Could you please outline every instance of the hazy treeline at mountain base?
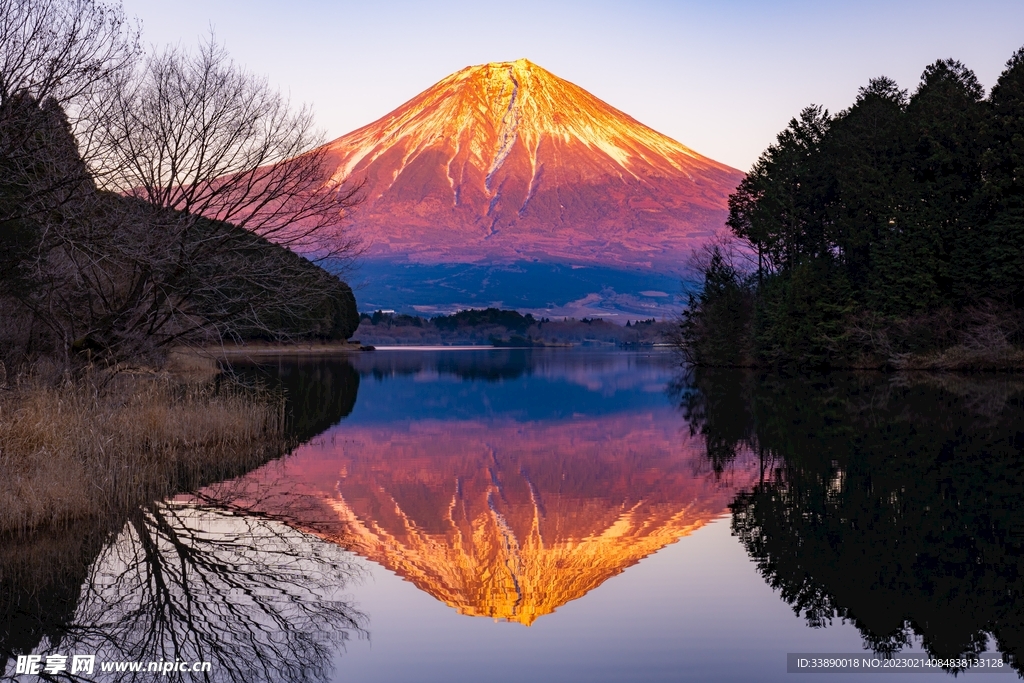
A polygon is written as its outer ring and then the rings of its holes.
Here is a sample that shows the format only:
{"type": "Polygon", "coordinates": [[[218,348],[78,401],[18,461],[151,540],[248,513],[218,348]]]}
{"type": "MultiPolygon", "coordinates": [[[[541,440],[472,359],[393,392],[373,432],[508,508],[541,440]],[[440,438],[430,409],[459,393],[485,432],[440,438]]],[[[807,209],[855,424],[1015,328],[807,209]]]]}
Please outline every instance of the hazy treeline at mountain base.
{"type": "Polygon", "coordinates": [[[887,78],[877,78],[861,89],[853,105],[835,116],[814,105],[803,110],[765,151],[730,199],[729,226],[738,243],[712,245],[697,259],[706,283],[703,292],[693,296],[681,322],[679,343],[692,363],[723,366],[786,365],[861,367],[997,369],[1024,368],[1024,88],[1024,48],[1010,59],[988,97],[972,72],[959,62],[944,59],[928,66],[912,96],[887,78]]]}
{"type": "MultiPolygon", "coordinates": [[[[0,5],[0,358],[10,369],[43,357],[64,368],[87,364],[158,363],[173,346],[229,339],[347,338],[358,324],[354,297],[347,284],[287,248],[317,250],[341,212],[355,202],[350,188],[325,186],[321,159],[314,153],[282,165],[317,142],[308,111],[291,114],[286,101],[263,82],[237,67],[211,39],[191,54],[178,48],[143,56],[139,36],[118,8],[83,0],[7,0],[0,5]]],[[[350,254],[352,243],[340,240],[331,256],[350,254]]]]}
{"type": "Polygon", "coordinates": [[[652,319],[627,321],[626,327],[600,318],[536,318],[531,314],[523,315],[516,311],[493,308],[464,310],[457,313],[429,318],[378,311],[372,314],[360,314],[360,325],[355,334],[361,343],[376,345],[447,345],[460,344],[526,348],[531,347],[587,345],[649,346],[662,341],[671,333],[673,324],[652,319]]]}
{"type": "Polygon", "coordinates": [[[1024,512],[1018,501],[1024,481],[1024,383],[1015,375],[897,375],[832,373],[788,379],[735,369],[697,368],[678,385],[680,404],[692,432],[703,437],[712,469],[725,473],[735,459],[752,457],[760,462],[761,480],[732,503],[732,527],[765,580],[812,627],[827,627],[834,619],[853,623],[873,651],[889,654],[918,643],[935,658],[970,658],[984,651],[990,640],[1019,673],[1024,673],[1024,512]]]}

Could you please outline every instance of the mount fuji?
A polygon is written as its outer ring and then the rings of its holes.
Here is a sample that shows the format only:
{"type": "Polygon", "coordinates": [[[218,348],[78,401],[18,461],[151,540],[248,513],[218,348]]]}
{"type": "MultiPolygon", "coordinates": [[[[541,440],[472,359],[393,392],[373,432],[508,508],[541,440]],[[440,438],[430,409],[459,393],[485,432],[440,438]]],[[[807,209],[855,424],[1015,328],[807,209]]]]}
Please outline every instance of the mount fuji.
{"type": "Polygon", "coordinates": [[[728,197],[744,174],[702,155],[644,125],[577,86],[523,59],[468,67],[445,78],[384,117],[325,145],[333,181],[363,182],[363,203],[350,214],[351,230],[367,248],[356,289],[362,310],[381,308],[426,313],[492,305],[554,315],[665,315],[679,307],[673,301],[685,272],[684,263],[692,250],[724,227],[728,197]]]}

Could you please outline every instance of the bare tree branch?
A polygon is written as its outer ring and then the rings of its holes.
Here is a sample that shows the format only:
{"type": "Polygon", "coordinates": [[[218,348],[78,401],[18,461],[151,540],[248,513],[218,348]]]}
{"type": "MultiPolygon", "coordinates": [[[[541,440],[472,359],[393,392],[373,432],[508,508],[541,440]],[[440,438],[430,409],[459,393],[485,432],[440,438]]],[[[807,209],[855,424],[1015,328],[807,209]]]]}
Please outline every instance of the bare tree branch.
{"type": "Polygon", "coordinates": [[[330,182],[309,108],[293,112],[287,101],[260,79],[237,67],[211,36],[195,53],[171,48],[135,66],[137,36],[127,31],[120,12],[85,0],[47,0],[38,8],[19,2],[4,4],[0,27],[10,33],[19,19],[35,21],[0,58],[10,69],[0,80],[17,90],[0,103],[0,291],[0,306],[14,323],[0,326],[7,347],[60,356],[66,364],[80,358],[110,364],[154,360],[173,345],[248,338],[348,338],[359,323],[351,288],[290,249],[318,258],[353,259],[359,248],[344,230],[345,215],[357,203],[359,188],[330,182]],[[52,66],[29,69],[27,61],[49,58],[52,66]],[[61,101],[76,109],[69,122],[61,101]]]}
{"type": "Polygon", "coordinates": [[[312,113],[308,106],[293,112],[287,100],[261,79],[239,68],[210,35],[194,53],[173,47],[149,59],[143,68],[124,78],[112,101],[94,112],[106,152],[95,168],[101,187],[169,209],[236,225],[291,249],[332,258],[351,256],[357,244],[340,229],[349,210],[359,201],[359,185],[333,183],[326,165],[321,133],[315,129],[312,113]]]}

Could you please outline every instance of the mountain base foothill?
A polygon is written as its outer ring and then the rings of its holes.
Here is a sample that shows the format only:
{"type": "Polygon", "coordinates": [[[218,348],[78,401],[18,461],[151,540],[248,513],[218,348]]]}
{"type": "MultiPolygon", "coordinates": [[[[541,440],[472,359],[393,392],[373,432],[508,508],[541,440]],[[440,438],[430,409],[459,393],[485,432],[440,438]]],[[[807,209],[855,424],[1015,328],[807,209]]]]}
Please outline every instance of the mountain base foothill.
{"type": "Polygon", "coordinates": [[[538,317],[561,318],[600,318],[623,325],[629,320],[653,318],[663,320],[676,317],[682,309],[687,283],[678,275],[653,272],[571,264],[524,261],[500,264],[447,263],[429,264],[366,259],[350,277],[362,312],[381,310],[426,317],[451,314],[461,310],[489,308],[512,309],[538,317]]]}

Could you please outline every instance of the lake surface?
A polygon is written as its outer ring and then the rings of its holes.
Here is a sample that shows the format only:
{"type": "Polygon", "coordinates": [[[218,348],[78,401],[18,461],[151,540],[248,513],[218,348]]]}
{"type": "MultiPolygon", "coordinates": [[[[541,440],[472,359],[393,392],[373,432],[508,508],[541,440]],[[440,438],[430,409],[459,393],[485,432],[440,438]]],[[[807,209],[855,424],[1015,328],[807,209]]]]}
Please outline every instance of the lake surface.
{"type": "MultiPolygon", "coordinates": [[[[292,431],[302,444],[290,455],[241,477],[138,511],[114,534],[85,529],[3,551],[6,573],[0,575],[0,662],[11,675],[17,654],[96,653],[99,661],[210,661],[212,681],[748,681],[833,680],[837,674],[787,673],[787,653],[959,658],[982,654],[999,661],[990,674],[1012,681],[1024,650],[1024,379],[1009,377],[956,378],[845,376],[785,379],[734,372],[683,372],[669,353],[572,350],[402,350],[331,359],[279,359],[237,369],[242,375],[286,390],[292,431]]],[[[154,680],[162,676],[126,672],[94,675],[85,680],[154,680]]],[[[911,680],[954,680],[950,672],[928,668],[911,680]]],[[[885,672],[842,676],[884,681],[908,675],[885,672]]],[[[170,672],[170,680],[202,680],[201,674],[170,672]]]]}

